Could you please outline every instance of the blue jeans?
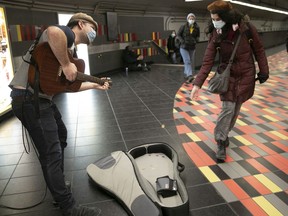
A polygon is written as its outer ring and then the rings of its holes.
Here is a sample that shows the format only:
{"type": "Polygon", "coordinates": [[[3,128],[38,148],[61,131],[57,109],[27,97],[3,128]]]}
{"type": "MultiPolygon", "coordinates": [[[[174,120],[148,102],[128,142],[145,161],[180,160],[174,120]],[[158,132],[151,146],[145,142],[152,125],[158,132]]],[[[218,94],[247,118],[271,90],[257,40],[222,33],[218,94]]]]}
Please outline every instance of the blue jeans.
{"type": "Polygon", "coordinates": [[[193,76],[197,74],[193,73],[194,69],[194,61],[195,53],[195,49],[191,50],[183,49],[185,48],[180,48],[180,52],[184,63],[184,76],[187,77],[193,75],[193,76]]]}
{"type": "Polygon", "coordinates": [[[45,181],[55,201],[58,202],[61,209],[66,210],[71,208],[75,205],[75,201],[70,190],[66,187],[65,183],[63,159],[64,155],[64,149],[67,145],[66,141],[67,137],[67,130],[57,106],[51,101],[46,99],[39,99],[40,119],[36,118],[34,103],[30,98],[25,101],[21,101],[14,99],[12,102],[12,108],[15,115],[22,123],[24,125],[32,139],[38,152],[41,165],[45,181]]]}

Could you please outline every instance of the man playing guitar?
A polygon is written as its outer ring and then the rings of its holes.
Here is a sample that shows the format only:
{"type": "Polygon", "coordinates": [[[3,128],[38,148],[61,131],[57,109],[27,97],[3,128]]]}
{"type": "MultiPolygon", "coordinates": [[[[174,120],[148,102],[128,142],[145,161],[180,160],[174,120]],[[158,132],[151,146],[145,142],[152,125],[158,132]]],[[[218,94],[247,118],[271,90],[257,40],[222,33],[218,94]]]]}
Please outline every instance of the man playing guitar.
{"type": "MultiPolygon", "coordinates": [[[[46,183],[55,201],[59,205],[63,215],[96,215],[100,214],[100,210],[95,208],[89,208],[81,206],[76,206],[74,198],[71,192],[67,187],[65,183],[65,178],[63,173],[64,149],[67,145],[66,141],[67,137],[67,130],[57,106],[53,102],[52,97],[61,91],[53,91],[53,85],[44,87],[49,81],[49,74],[56,74],[57,77],[59,71],[55,71],[48,66],[55,61],[56,67],[60,69],[65,81],[65,86],[69,86],[62,91],[82,91],[90,89],[109,90],[109,82],[103,79],[88,82],[78,81],[79,71],[73,57],[76,57],[75,46],[82,43],[87,45],[92,43],[96,36],[98,25],[91,16],[83,13],[78,13],[73,15],[66,26],[49,26],[42,34],[38,41],[31,46],[18,70],[10,84],[12,101],[12,108],[15,115],[22,123],[28,131],[39,154],[39,158],[46,183]],[[52,54],[51,61],[45,57],[39,58],[39,55],[49,53],[49,50],[52,54]],[[37,51],[38,46],[41,47],[44,43],[46,52],[37,51]],[[34,59],[32,67],[26,60],[34,59]],[[30,72],[33,76],[33,80],[29,80],[30,72]],[[47,81],[42,73],[48,75],[47,81]]],[[[59,79],[60,83],[64,82],[59,79]]]]}

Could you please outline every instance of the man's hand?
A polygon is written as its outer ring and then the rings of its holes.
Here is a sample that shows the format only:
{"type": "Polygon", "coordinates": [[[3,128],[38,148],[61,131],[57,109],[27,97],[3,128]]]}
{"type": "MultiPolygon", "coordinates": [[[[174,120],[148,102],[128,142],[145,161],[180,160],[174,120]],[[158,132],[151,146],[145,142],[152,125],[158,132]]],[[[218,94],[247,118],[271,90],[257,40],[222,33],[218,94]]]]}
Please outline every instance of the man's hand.
{"type": "Polygon", "coordinates": [[[93,89],[103,90],[107,90],[110,89],[110,85],[108,81],[106,82],[102,85],[101,85],[94,83],[93,84],[93,89]]]}
{"type": "Polygon", "coordinates": [[[105,80],[104,85],[102,86],[104,90],[110,89],[112,85],[112,81],[110,77],[103,77],[100,79],[105,80]]]}
{"type": "Polygon", "coordinates": [[[199,90],[200,88],[199,87],[194,85],[191,91],[190,96],[191,100],[195,100],[194,101],[198,99],[199,90]]]}
{"type": "Polygon", "coordinates": [[[100,79],[106,80],[103,85],[97,84],[99,83],[89,82],[82,82],[81,86],[79,90],[80,91],[82,91],[92,89],[103,90],[107,90],[111,88],[112,83],[113,82],[106,77],[104,77],[100,79]]]}
{"type": "Polygon", "coordinates": [[[62,69],[65,76],[67,80],[69,80],[71,82],[75,81],[75,80],[77,76],[77,68],[75,64],[70,62],[70,63],[64,66],[62,66],[62,69]]]}
{"type": "Polygon", "coordinates": [[[110,89],[110,85],[108,81],[106,81],[102,87],[103,87],[103,90],[107,90],[110,89]]]}

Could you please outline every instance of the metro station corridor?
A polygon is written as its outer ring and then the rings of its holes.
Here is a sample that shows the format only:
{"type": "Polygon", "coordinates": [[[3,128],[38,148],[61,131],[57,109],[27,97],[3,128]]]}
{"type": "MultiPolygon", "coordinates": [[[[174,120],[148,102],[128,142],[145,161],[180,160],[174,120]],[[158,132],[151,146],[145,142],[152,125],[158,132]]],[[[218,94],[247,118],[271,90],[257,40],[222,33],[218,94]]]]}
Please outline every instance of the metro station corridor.
{"type": "MultiPolygon", "coordinates": [[[[218,96],[210,94],[203,88],[198,102],[191,102],[189,95],[192,86],[184,83],[182,66],[153,64],[150,72],[130,72],[127,77],[123,71],[111,74],[113,85],[111,89],[105,92],[97,91],[89,91],[77,93],[61,94],[55,97],[55,101],[60,109],[68,130],[68,145],[65,151],[65,171],[66,179],[72,182],[72,191],[77,201],[82,205],[100,207],[103,216],[127,216],[126,212],[115,199],[93,184],[88,178],[86,167],[94,161],[115,151],[121,150],[126,151],[140,144],[158,142],[164,142],[172,146],[178,153],[180,162],[185,165],[185,170],[181,174],[189,195],[190,216],[217,215],[221,216],[268,215],[287,215],[288,209],[288,93],[287,85],[288,57],[284,44],[270,49],[266,50],[270,69],[270,79],[262,85],[257,83],[254,97],[244,104],[234,129],[230,134],[230,145],[227,151],[228,158],[226,163],[217,163],[215,156],[216,144],[213,139],[213,130],[218,111],[219,101],[218,96]]],[[[0,204],[20,208],[33,205],[40,201],[45,194],[46,187],[39,162],[32,146],[27,144],[23,145],[22,126],[17,118],[11,117],[0,123],[0,204]]],[[[52,203],[52,198],[48,190],[43,203],[33,208],[18,210],[0,208],[0,215],[43,216],[60,216],[61,212],[52,203]]]]}

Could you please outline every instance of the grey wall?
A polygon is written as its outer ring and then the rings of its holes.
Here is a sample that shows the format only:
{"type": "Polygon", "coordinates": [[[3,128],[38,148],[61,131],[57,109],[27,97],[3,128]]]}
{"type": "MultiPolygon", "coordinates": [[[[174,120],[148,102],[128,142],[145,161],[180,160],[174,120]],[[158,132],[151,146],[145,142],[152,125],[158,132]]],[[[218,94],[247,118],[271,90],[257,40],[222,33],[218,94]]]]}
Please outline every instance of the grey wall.
{"type": "Polygon", "coordinates": [[[115,50],[117,51],[112,51],[100,53],[89,55],[90,69],[90,74],[92,75],[96,75],[105,72],[112,71],[116,69],[119,69],[123,67],[122,58],[122,50],[115,50]]]}
{"type": "Polygon", "coordinates": [[[159,32],[163,34],[164,28],[164,18],[162,17],[148,17],[118,16],[118,20],[120,33],[122,33],[133,32],[137,34],[139,40],[144,40],[151,39],[151,33],[154,32],[159,32]]]}
{"type": "MultiPolygon", "coordinates": [[[[104,31],[103,34],[98,36],[92,44],[96,51],[89,53],[90,67],[92,76],[105,72],[122,68],[122,60],[121,56],[123,47],[130,43],[134,45],[138,41],[121,43],[108,41],[107,34],[104,27],[104,31]],[[102,49],[106,46],[108,47],[114,45],[112,49],[102,49]]],[[[137,40],[152,40],[152,32],[159,32],[160,38],[164,39],[168,38],[170,31],[164,30],[164,17],[130,16],[118,16],[118,28],[119,33],[133,33],[137,34],[137,40]]],[[[24,10],[22,9],[6,8],[8,24],[8,26],[15,25],[49,25],[58,23],[57,12],[48,12],[24,10]]],[[[285,43],[286,35],[286,31],[279,31],[275,32],[268,32],[260,33],[265,47],[266,48],[285,43]]],[[[22,41],[20,42],[12,42],[12,53],[15,59],[20,58],[33,41],[22,41]]],[[[207,42],[201,42],[197,45],[196,56],[196,67],[201,65],[207,42]]],[[[100,24],[106,26],[106,14],[101,14],[96,16],[93,15],[94,19],[100,24]]],[[[157,63],[159,56],[153,56],[148,59],[153,60],[157,63]]]]}

